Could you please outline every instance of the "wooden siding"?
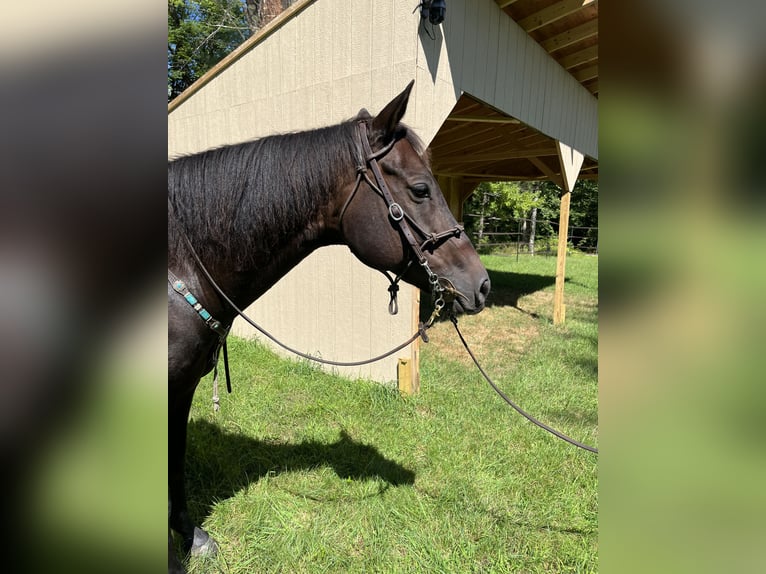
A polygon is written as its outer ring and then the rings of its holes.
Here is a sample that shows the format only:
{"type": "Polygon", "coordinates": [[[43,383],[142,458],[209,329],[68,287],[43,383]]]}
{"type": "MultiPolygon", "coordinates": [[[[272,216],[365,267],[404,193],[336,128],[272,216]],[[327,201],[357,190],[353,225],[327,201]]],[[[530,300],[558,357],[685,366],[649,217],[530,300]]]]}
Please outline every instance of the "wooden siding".
{"type": "MultiPolygon", "coordinates": [[[[380,355],[408,339],[413,334],[412,313],[417,295],[416,289],[402,286],[399,296],[400,314],[392,317],[388,313],[388,282],[382,274],[370,270],[358,262],[343,245],[319,249],[279,282],[248,310],[253,319],[278,339],[295,348],[328,359],[344,361],[357,361],[380,355]]],[[[405,349],[389,358],[370,365],[355,367],[328,367],[328,370],[348,376],[388,382],[396,380],[398,359],[415,360],[414,349],[405,349]]],[[[255,330],[241,320],[236,320],[231,332],[238,336],[264,339],[255,330]]]]}

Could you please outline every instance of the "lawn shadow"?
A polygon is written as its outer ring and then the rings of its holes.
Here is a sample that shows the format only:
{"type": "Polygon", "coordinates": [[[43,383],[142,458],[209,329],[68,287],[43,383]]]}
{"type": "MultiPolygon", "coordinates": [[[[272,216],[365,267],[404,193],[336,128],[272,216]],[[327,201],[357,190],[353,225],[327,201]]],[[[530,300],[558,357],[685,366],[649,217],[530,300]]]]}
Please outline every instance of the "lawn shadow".
{"type": "Polygon", "coordinates": [[[188,439],[186,463],[187,487],[191,514],[201,523],[209,514],[214,503],[228,498],[264,477],[292,471],[310,469],[323,466],[331,467],[340,478],[358,480],[379,479],[393,486],[414,484],[416,473],[381,455],[377,448],[354,440],[345,430],[341,431],[339,439],[331,444],[308,440],[295,444],[289,444],[260,440],[239,434],[226,432],[217,425],[203,420],[191,420],[188,426],[188,439]]]}
{"type": "MultiPolygon", "coordinates": [[[[520,298],[524,296],[544,289],[555,284],[555,276],[488,270],[491,284],[491,290],[486,302],[486,307],[501,306],[510,306],[535,318],[540,317],[536,313],[520,308],[518,304],[520,298]]],[[[420,320],[424,322],[428,320],[432,310],[429,296],[421,294],[420,320]]],[[[443,321],[448,319],[448,314],[444,313],[437,319],[443,321]]],[[[570,279],[564,279],[568,283],[570,279]]]]}

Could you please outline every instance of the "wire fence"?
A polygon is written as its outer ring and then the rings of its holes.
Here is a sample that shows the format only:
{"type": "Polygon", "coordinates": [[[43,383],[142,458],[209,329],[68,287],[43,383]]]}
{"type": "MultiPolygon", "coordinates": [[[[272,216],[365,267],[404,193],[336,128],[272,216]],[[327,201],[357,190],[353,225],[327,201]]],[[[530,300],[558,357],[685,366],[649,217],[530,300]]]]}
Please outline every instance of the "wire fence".
{"type": "MultiPolygon", "coordinates": [[[[553,256],[557,255],[559,221],[521,218],[510,220],[485,216],[483,228],[473,229],[469,228],[469,237],[480,252],[502,255],[516,255],[517,259],[521,255],[532,255],[553,256]],[[502,226],[502,230],[497,230],[502,226]]],[[[567,242],[568,248],[589,254],[598,254],[598,226],[568,226],[567,242]]]]}

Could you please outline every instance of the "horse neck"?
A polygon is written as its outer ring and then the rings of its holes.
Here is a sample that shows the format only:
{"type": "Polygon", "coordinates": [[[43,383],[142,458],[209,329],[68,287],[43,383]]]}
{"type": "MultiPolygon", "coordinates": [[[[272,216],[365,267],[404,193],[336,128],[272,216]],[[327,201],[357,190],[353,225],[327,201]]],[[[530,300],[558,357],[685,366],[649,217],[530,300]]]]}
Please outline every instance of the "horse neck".
{"type": "MultiPolygon", "coordinates": [[[[332,172],[340,159],[339,154],[318,144],[327,140],[328,132],[318,132],[271,138],[237,146],[229,146],[187,158],[174,165],[169,174],[169,194],[182,227],[188,230],[192,243],[222,289],[241,307],[249,305],[316,248],[341,241],[335,223],[339,200],[354,182],[351,165],[344,176],[342,168],[332,172]]],[[[184,253],[183,241],[176,237],[173,246],[184,253]]],[[[330,133],[335,139],[340,134],[330,133]]]]}
{"type": "Polygon", "coordinates": [[[268,258],[260,259],[247,266],[228,273],[224,272],[228,277],[227,282],[232,292],[230,296],[241,308],[252,303],[276,283],[303,260],[318,248],[333,243],[329,238],[319,217],[316,221],[312,222],[302,231],[296,234],[283,244],[273,248],[268,258]]]}
{"type": "Polygon", "coordinates": [[[250,246],[255,251],[249,258],[241,259],[234,254],[228,258],[222,257],[216,264],[216,272],[222,279],[226,293],[241,308],[248,306],[263,294],[316,249],[341,242],[341,236],[335,225],[333,214],[333,210],[337,210],[335,196],[344,193],[346,185],[341,183],[325,193],[317,193],[318,197],[328,196],[332,200],[325,205],[314,206],[313,216],[299,222],[293,222],[293,229],[285,234],[283,224],[278,218],[263,217],[252,219],[250,228],[243,232],[248,237],[253,238],[250,246]]]}

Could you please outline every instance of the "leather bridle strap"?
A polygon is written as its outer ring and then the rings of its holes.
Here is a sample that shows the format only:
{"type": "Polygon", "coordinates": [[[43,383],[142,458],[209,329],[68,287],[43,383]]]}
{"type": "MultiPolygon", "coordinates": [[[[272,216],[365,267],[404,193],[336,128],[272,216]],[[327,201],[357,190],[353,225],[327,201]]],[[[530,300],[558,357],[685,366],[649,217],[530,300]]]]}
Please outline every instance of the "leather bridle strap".
{"type": "MultiPolygon", "coordinates": [[[[362,148],[365,155],[366,162],[372,171],[375,179],[375,185],[365,177],[373,187],[383,198],[387,205],[390,217],[398,226],[405,239],[410,245],[419,263],[422,265],[427,262],[426,258],[422,250],[420,245],[415,238],[404,211],[400,205],[395,201],[388,188],[382,175],[377,159],[383,156],[380,149],[376,154],[372,153],[367,132],[367,127],[366,122],[362,121],[358,123],[362,148]]],[[[389,149],[384,148],[387,154],[389,149]]]]}
{"type": "MultiPolygon", "coordinates": [[[[386,155],[394,146],[398,139],[394,139],[380,150],[373,152],[369,141],[366,122],[360,120],[358,124],[360,143],[364,157],[365,164],[356,166],[357,176],[354,188],[341,209],[339,220],[341,228],[346,210],[359,189],[362,179],[385,201],[389,215],[410,247],[418,262],[427,274],[434,304],[437,310],[444,306],[444,301],[442,295],[445,290],[439,279],[446,281],[451,292],[457,293],[451,283],[444,278],[440,278],[431,270],[423,250],[428,246],[437,247],[442,240],[460,236],[465,229],[459,225],[440,233],[428,233],[410,217],[394,199],[385,182],[377,160],[386,155]],[[422,243],[418,242],[413,231],[413,227],[424,239],[422,243]],[[371,170],[375,179],[374,183],[367,174],[367,165],[371,170]]],[[[412,258],[404,270],[392,280],[387,272],[383,272],[391,284],[388,290],[390,294],[389,312],[395,315],[398,311],[397,294],[399,281],[412,264],[412,258]]]]}

